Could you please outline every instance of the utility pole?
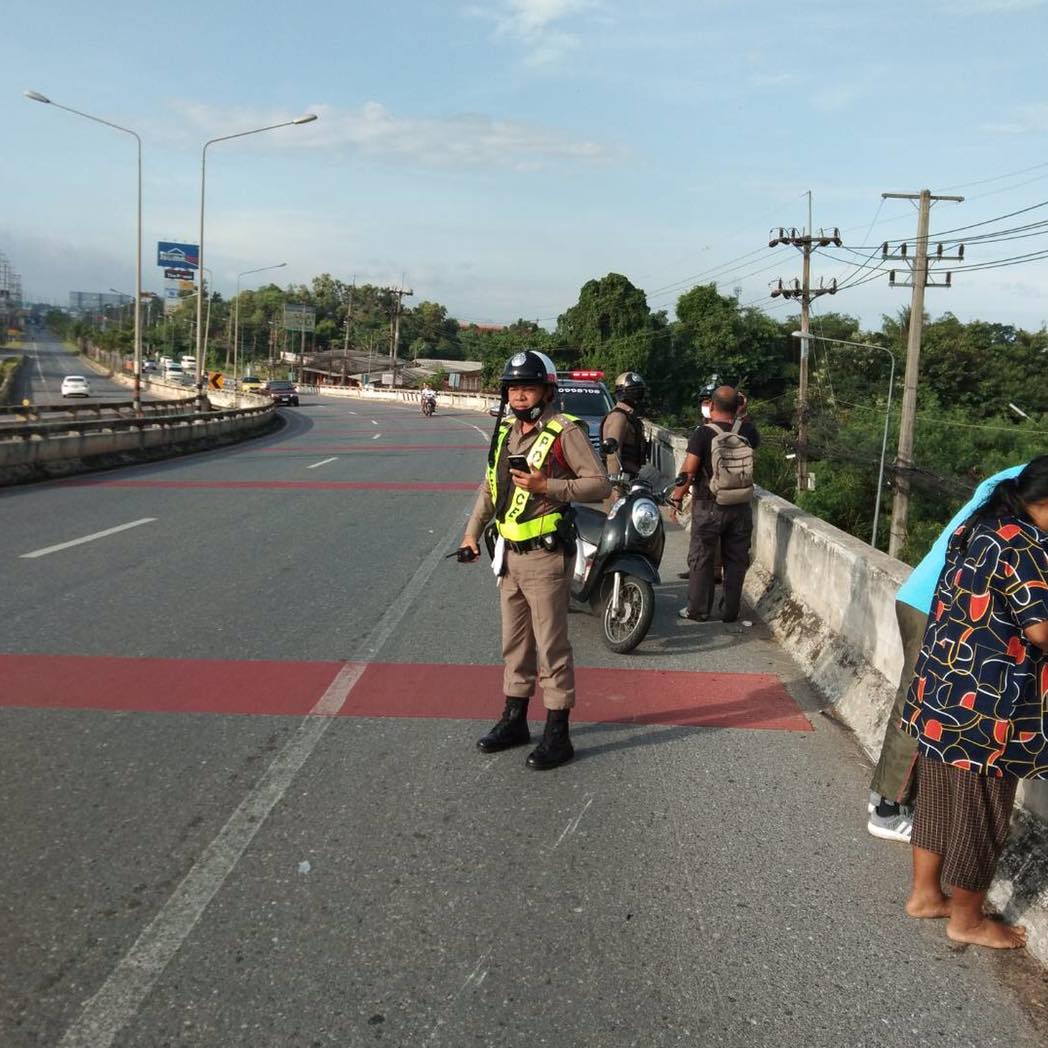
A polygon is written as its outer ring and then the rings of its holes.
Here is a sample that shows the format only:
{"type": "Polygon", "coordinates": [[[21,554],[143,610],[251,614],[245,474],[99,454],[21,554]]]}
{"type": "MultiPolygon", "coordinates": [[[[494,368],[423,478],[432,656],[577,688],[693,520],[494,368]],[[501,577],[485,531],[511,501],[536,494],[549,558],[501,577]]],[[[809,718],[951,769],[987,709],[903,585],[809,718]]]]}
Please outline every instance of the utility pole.
{"type": "Polygon", "coordinates": [[[806,231],[781,227],[769,234],[769,248],[784,244],[793,246],[802,252],[802,279],[785,285],[781,277],[772,288],[771,297],[798,298],[801,303],[801,340],[797,416],[797,443],[796,462],[798,491],[808,490],[810,486],[807,451],[808,435],[808,401],[810,300],[825,294],[835,294],[837,290],[836,278],[827,286],[811,287],[810,259],[814,247],[843,246],[838,228],[834,228],[831,234],[821,229],[818,235],[813,235],[812,222],[812,195],[808,190],[808,225],[806,231]]]}
{"type": "MultiPolygon", "coordinates": [[[[905,199],[918,202],[918,224],[914,259],[909,257],[906,243],[902,244],[898,254],[890,253],[887,241],[882,247],[882,258],[903,261],[910,265],[911,282],[896,282],[894,269],[889,272],[889,285],[895,287],[913,287],[908,329],[907,352],[898,446],[895,468],[895,485],[889,543],[889,556],[898,556],[907,539],[909,502],[910,496],[920,351],[923,326],[925,287],[951,287],[950,273],[942,284],[928,282],[929,261],[928,247],[930,208],[933,201],[964,202],[961,196],[937,196],[925,189],[917,193],[881,193],[884,199],[905,199]]],[[[961,244],[955,257],[943,255],[943,246],[939,243],[935,260],[961,261],[965,255],[961,244]]]]}
{"type": "Polygon", "coordinates": [[[344,351],[342,369],[342,385],[346,385],[346,378],[350,340],[350,334],[352,314],[353,292],[355,289],[355,276],[354,274],[353,282],[349,290],[347,302],[347,308],[345,328],[344,351]]]}
{"type": "Polygon", "coordinates": [[[391,317],[390,338],[390,361],[393,377],[393,385],[396,386],[396,354],[399,341],[399,323],[402,306],[402,299],[405,295],[414,296],[413,290],[401,286],[394,288],[390,287],[382,289],[397,297],[391,317]]]}

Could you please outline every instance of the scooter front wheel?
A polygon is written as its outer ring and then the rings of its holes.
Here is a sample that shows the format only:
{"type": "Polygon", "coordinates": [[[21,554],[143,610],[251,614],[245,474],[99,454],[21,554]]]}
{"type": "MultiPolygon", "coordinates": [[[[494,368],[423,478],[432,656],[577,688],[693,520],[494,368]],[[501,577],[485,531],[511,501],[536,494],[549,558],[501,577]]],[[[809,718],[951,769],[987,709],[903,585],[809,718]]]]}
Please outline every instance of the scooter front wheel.
{"type": "Polygon", "coordinates": [[[617,653],[626,653],[634,649],[645,638],[653,619],[655,600],[653,588],[649,582],[629,574],[622,574],[619,589],[618,609],[614,608],[614,586],[609,584],[601,615],[603,640],[607,647],[617,653]]]}

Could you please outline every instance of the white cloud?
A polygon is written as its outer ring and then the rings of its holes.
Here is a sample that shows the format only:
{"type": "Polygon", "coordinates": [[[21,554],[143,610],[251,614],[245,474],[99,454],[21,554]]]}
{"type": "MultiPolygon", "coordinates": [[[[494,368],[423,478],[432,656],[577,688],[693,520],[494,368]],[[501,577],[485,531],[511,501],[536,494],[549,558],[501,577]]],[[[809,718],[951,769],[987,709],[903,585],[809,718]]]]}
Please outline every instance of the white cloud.
{"type": "MultiPolygon", "coordinates": [[[[478,114],[412,117],[396,115],[380,103],[371,101],[355,109],[325,105],[311,107],[320,119],[314,123],[274,133],[273,144],[319,150],[347,149],[377,160],[430,168],[506,168],[534,171],[554,164],[603,163],[624,157],[623,148],[569,135],[559,129],[478,114]]],[[[292,114],[219,110],[206,104],[176,102],[173,107],[194,126],[198,135],[219,135],[233,128],[263,126],[292,118],[292,114]]]]}
{"type": "Polygon", "coordinates": [[[842,111],[847,108],[861,96],[861,92],[857,87],[850,85],[828,85],[815,93],[811,100],[812,106],[817,110],[829,113],[842,111]]]}
{"type": "Polygon", "coordinates": [[[467,14],[494,21],[496,36],[517,41],[524,46],[528,64],[536,66],[554,64],[578,46],[579,36],[561,27],[565,21],[599,6],[598,0],[498,0],[493,9],[474,5],[466,9],[467,14]]]}
{"type": "Polygon", "coordinates": [[[1048,103],[1033,103],[1017,107],[1011,111],[1009,120],[985,125],[985,130],[1005,134],[1036,134],[1048,132],[1048,103]]]}
{"type": "Polygon", "coordinates": [[[1047,0],[941,0],[935,5],[941,14],[961,16],[991,14],[1003,14],[1028,10],[1043,6],[1047,0]]]}

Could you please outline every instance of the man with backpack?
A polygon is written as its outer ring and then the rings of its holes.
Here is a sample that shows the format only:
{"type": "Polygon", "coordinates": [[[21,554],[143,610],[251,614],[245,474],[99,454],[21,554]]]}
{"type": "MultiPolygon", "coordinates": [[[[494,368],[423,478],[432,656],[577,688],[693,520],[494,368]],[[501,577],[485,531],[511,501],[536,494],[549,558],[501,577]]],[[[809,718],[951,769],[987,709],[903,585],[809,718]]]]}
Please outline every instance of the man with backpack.
{"type": "Polygon", "coordinates": [[[732,386],[720,386],[712,393],[710,419],[694,430],[688,444],[686,457],[671,500],[677,505],[690,486],[693,493],[688,604],[678,612],[680,618],[706,622],[711,616],[714,594],[714,560],[719,545],[723,566],[723,622],[734,622],[738,618],[744,577],[749,565],[754,467],[754,452],[759,443],[759,435],[753,423],[742,415],[745,401],[732,386]]]}

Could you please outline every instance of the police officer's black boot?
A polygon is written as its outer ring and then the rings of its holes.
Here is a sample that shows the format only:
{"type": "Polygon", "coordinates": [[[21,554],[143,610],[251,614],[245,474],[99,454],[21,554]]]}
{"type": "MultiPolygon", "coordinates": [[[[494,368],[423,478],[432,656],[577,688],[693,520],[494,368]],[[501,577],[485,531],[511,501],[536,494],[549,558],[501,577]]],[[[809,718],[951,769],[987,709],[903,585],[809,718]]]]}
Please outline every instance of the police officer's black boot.
{"type": "Polygon", "coordinates": [[[528,767],[537,770],[548,770],[559,766],[571,760],[575,754],[569,735],[569,709],[561,710],[549,710],[542,740],[526,761],[528,767]]]}
{"type": "Polygon", "coordinates": [[[488,734],[479,739],[476,744],[478,749],[486,753],[494,753],[530,742],[530,735],[526,717],[529,699],[523,698],[507,697],[505,707],[501,717],[488,734]]]}

